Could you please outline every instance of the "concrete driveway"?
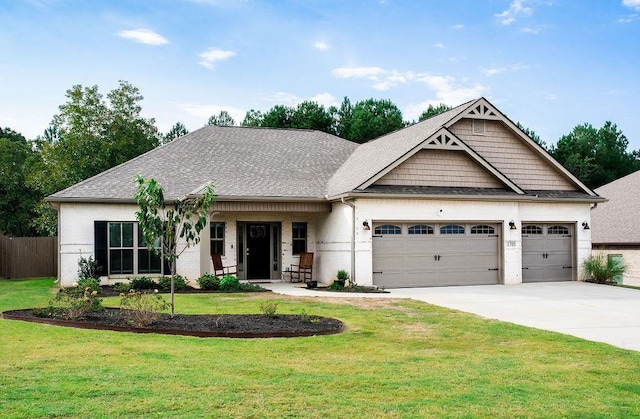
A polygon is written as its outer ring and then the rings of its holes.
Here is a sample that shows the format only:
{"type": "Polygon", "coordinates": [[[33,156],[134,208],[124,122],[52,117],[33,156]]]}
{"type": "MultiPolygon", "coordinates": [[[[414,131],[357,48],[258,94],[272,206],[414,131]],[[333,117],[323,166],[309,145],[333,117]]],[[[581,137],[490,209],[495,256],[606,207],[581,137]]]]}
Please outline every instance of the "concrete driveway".
{"type": "Polygon", "coordinates": [[[556,283],[539,283],[508,285],[469,286],[392,289],[389,294],[321,293],[300,288],[300,284],[278,283],[266,285],[274,291],[292,295],[362,297],[375,298],[410,298],[441,306],[475,314],[484,317],[536,328],[564,333],[593,341],[604,342],[618,347],[640,351],[640,290],[636,290],[581,282],[560,282],[556,283]]]}

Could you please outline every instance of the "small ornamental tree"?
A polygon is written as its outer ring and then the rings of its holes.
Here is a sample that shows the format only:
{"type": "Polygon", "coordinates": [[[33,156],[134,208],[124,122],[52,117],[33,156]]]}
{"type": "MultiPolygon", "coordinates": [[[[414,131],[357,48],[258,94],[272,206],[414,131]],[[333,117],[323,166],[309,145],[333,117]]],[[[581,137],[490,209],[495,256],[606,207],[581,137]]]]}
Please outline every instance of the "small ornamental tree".
{"type": "Polygon", "coordinates": [[[216,197],[213,184],[209,183],[205,186],[201,195],[177,200],[167,206],[165,201],[163,188],[153,179],[146,180],[139,175],[136,176],[137,188],[134,198],[140,208],[136,213],[136,218],[139,223],[145,243],[150,250],[168,262],[171,273],[171,316],[174,316],[174,279],[176,272],[176,262],[180,255],[188,248],[199,243],[200,239],[200,233],[207,225],[210,207],[214,204],[216,197]],[[155,246],[160,240],[160,247],[155,246]]]}

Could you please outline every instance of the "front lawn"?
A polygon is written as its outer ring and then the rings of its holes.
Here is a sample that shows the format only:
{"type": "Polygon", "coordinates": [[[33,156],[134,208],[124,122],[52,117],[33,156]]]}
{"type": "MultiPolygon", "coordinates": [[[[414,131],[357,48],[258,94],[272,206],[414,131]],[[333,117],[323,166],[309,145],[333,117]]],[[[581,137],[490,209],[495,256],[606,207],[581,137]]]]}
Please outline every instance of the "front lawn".
{"type": "MultiPolygon", "coordinates": [[[[338,418],[473,417],[640,417],[640,353],[597,343],[482,318],[409,300],[296,298],[269,294],[176,294],[176,311],[180,313],[260,313],[260,303],[268,298],[277,301],[279,314],[302,313],[338,318],[346,323],[346,332],[336,335],[301,338],[250,339],[200,338],[163,335],[148,335],[75,329],[0,319],[0,417],[217,417],[338,418]]],[[[22,280],[0,280],[0,311],[46,305],[53,292],[52,279],[22,280]]],[[[108,305],[117,306],[118,298],[106,299],[108,305]]]]}

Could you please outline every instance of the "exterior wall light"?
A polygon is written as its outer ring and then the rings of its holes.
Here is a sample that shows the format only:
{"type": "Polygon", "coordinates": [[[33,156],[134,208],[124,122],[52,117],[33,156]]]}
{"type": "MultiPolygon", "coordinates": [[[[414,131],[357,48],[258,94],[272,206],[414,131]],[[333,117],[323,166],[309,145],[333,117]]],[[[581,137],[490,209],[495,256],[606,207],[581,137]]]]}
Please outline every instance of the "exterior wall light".
{"type": "Polygon", "coordinates": [[[363,230],[367,231],[371,229],[369,224],[368,221],[365,220],[363,223],[363,230]]]}
{"type": "Polygon", "coordinates": [[[513,220],[509,222],[510,231],[511,230],[517,230],[517,228],[515,223],[513,220]]]}
{"type": "Polygon", "coordinates": [[[590,225],[589,227],[588,221],[587,223],[586,221],[582,223],[583,229],[586,230],[590,230],[590,225]]]}

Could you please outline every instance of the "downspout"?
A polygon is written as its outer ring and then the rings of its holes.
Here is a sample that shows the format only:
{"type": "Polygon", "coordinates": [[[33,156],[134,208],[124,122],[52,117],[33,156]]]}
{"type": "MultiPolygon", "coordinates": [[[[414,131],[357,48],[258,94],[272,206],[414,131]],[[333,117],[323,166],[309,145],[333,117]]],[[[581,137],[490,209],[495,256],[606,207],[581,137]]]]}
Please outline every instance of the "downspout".
{"type": "Polygon", "coordinates": [[[352,281],[356,284],[355,267],[355,247],[356,225],[355,221],[356,217],[355,210],[355,205],[347,201],[346,202],[343,196],[341,199],[342,204],[350,206],[352,209],[352,221],[351,244],[351,266],[350,273],[352,281]]]}

